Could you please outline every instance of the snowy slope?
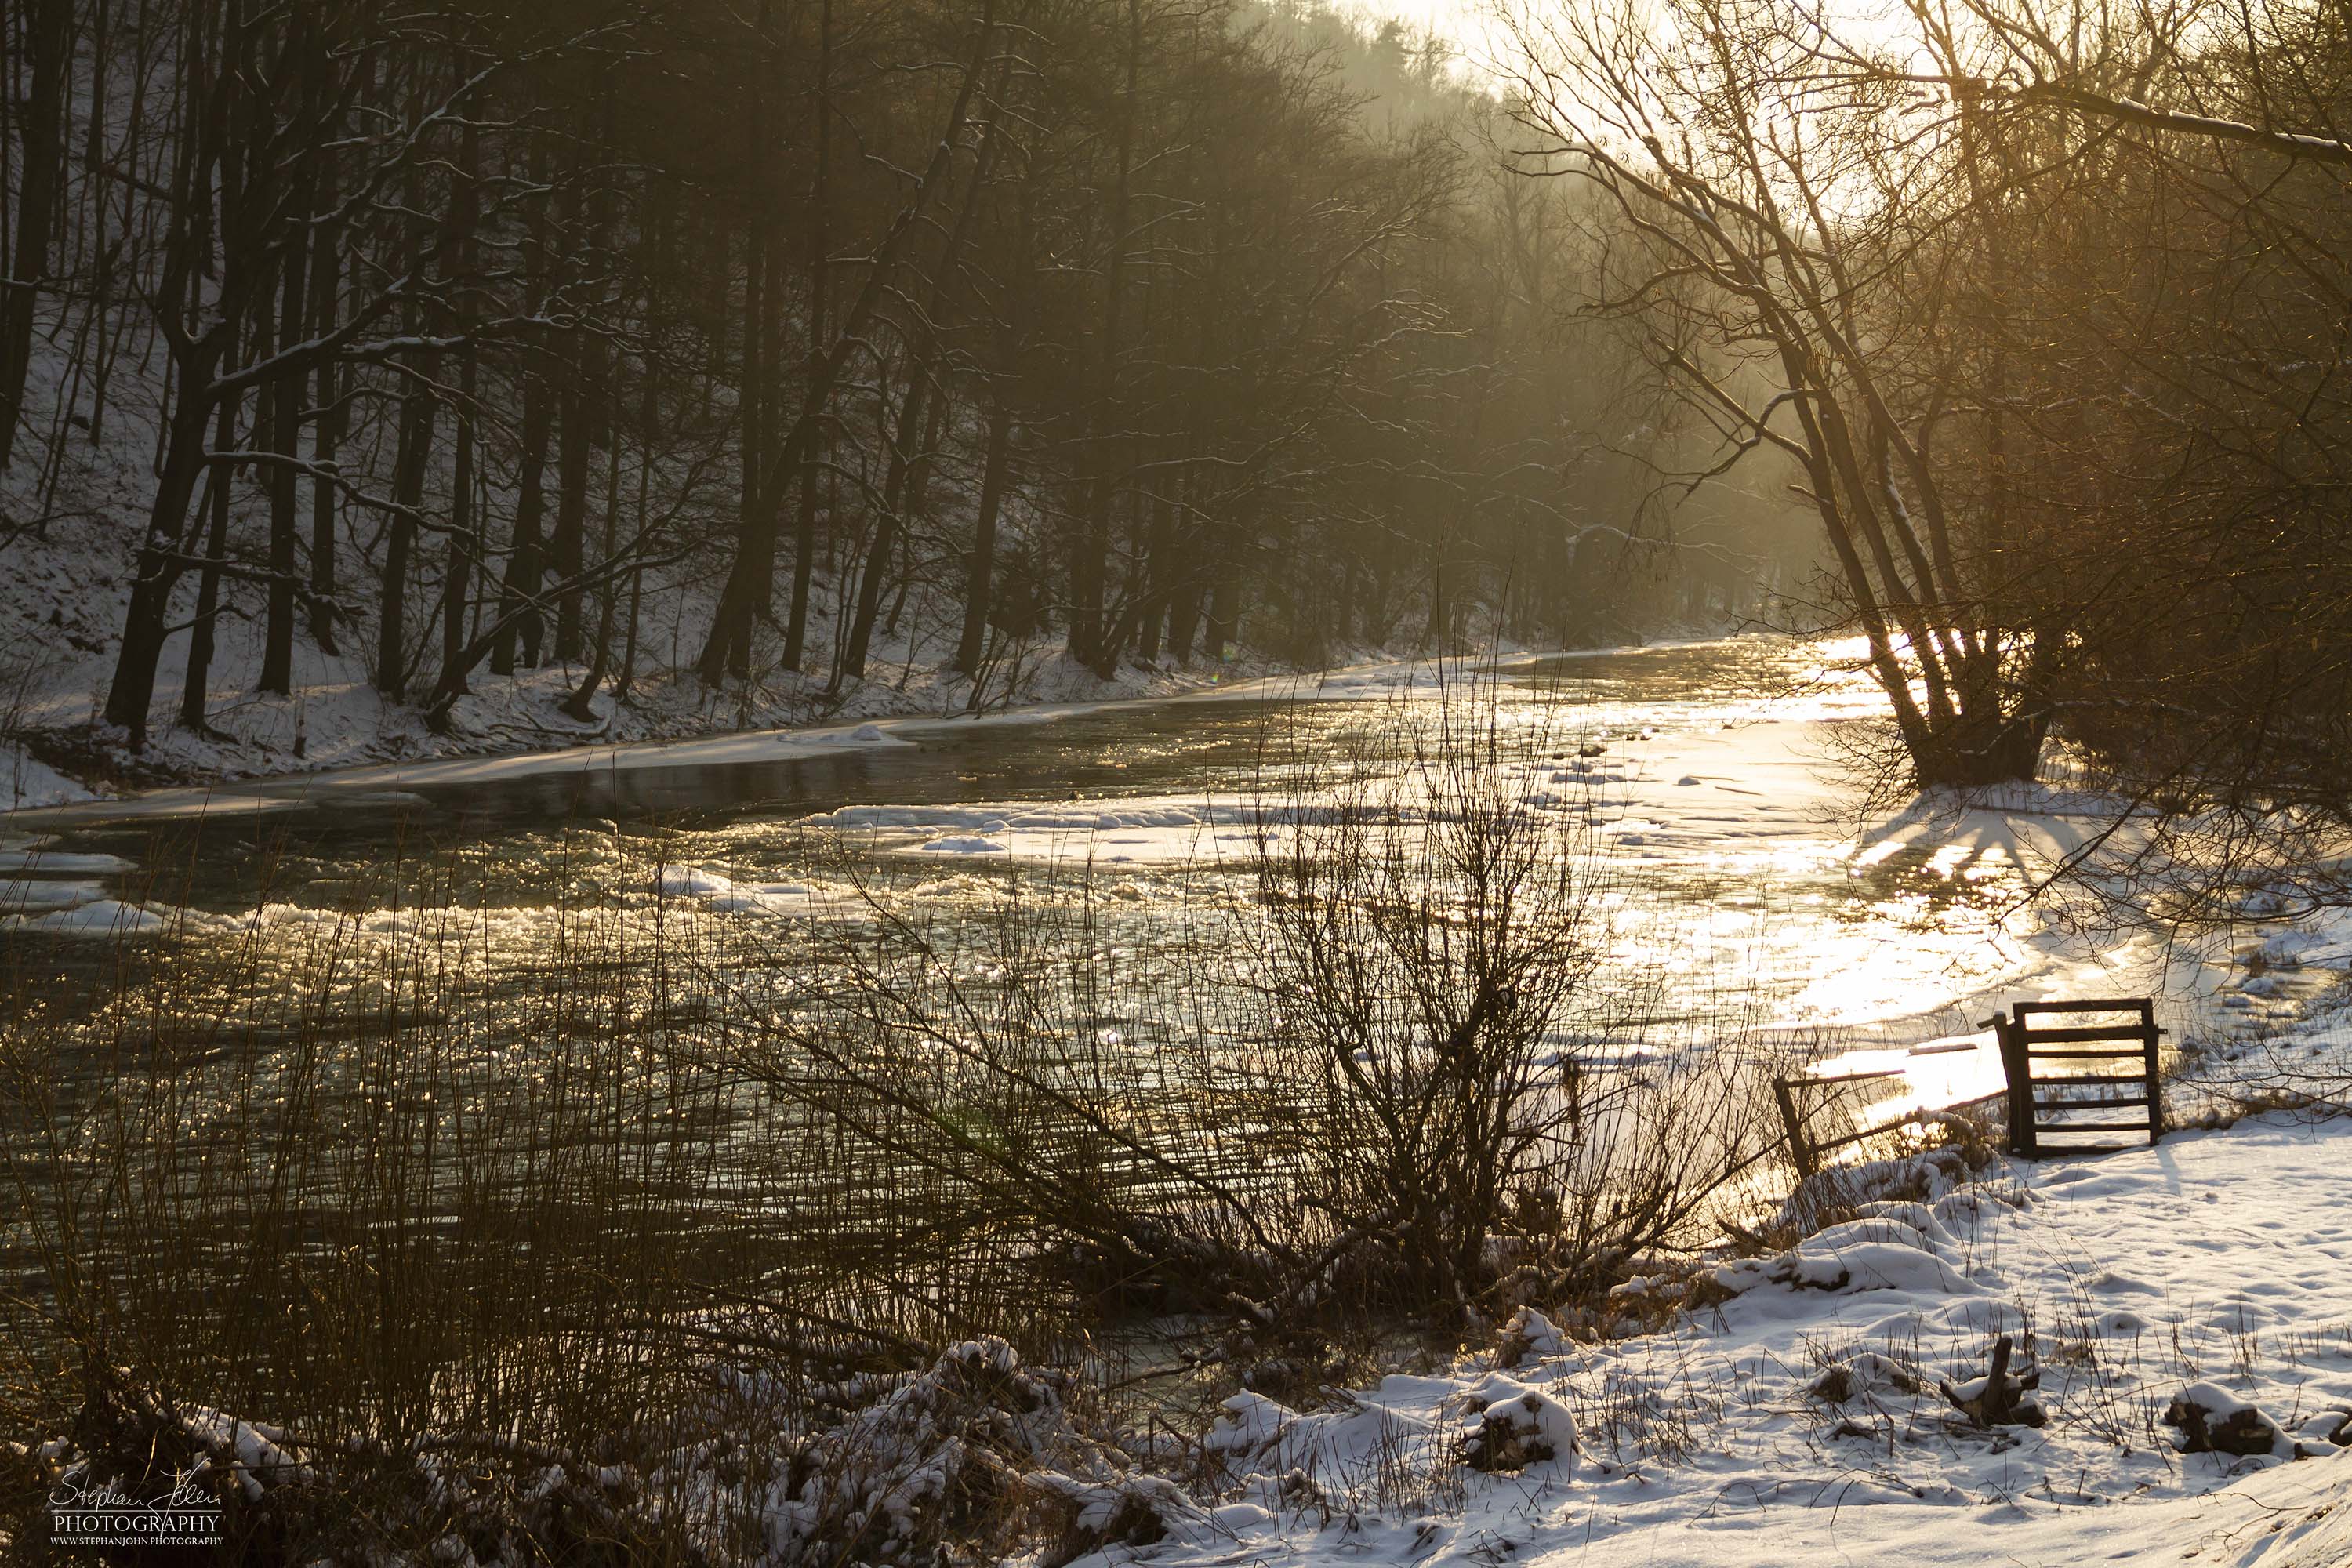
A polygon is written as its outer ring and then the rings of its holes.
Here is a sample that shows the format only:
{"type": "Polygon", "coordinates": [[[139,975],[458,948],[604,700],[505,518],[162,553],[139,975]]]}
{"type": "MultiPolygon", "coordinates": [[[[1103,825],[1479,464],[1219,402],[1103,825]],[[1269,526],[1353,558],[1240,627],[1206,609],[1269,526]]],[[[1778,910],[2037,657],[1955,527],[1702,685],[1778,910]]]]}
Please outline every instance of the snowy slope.
{"type": "MultiPolygon", "coordinates": [[[[962,625],[961,595],[930,580],[917,584],[877,631],[865,678],[835,689],[826,677],[845,637],[854,574],[818,569],[809,608],[807,675],[776,664],[781,632],[761,631],[750,679],[711,690],[692,669],[711,618],[719,552],[706,550],[646,575],[635,680],[627,701],[615,701],[609,677],[585,725],[562,710],[587,670],[569,661],[501,677],[478,669],[451,713],[451,734],[431,734],[415,705],[385,699],[370,679],[380,532],[370,519],[344,515],[341,561],[348,616],[335,654],[301,630],[295,638],[292,690],[281,698],[255,691],[263,637],[260,592],[253,584],[226,579],[205,699],[209,733],[179,723],[198,583],[192,571],[178,588],[155,689],[148,745],[134,752],[98,722],[111,676],[138,547],[152,498],[161,355],[119,365],[102,425],[48,432],[0,474],[0,811],[115,795],[152,784],[247,778],[397,761],[521,753],[584,745],[688,739],[883,716],[947,714],[1167,694],[1286,668],[1244,647],[1231,660],[1123,667],[1108,681],[1068,658],[1054,635],[997,647],[975,704],[974,683],[950,668],[962,625]]],[[[262,559],[266,501],[246,476],[232,487],[229,555],[250,567],[262,559]]],[[[26,405],[53,420],[67,364],[63,346],[37,333],[26,405]]],[[[436,563],[425,561],[410,588],[410,640],[428,640],[436,563]]],[[[445,443],[427,479],[428,502],[442,505],[450,480],[445,443]]],[[[419,643],[412,697],[430,685],[437,653],[419,643]]],[[[1034,521],[1017,496],[1004,522],[1009,547],[1034,521]]],[[[1374,658],[1381,649],[1339,649],[1340,660],[1374,658]]]]}
{"type": "Polygon", "coordinates": [[[1263,1511],[1210,1548],[1144,1549],[1152,1563],[1428,1563],[1624,1564],[2248,1563],[2325,1568],[2352,1562],[2352,1462],[2331,1438],[2352,1418],[2352,1215],[2340,1197],[2352,1121],[2269,1118],[2095,1161],[2003,1166],[1964,1186],[1929,1178],[1918,1202],[1884,1203],[1778,1257],[1729,1265],[1717,1277],[1737,1294],[1664,1331],[1594,1345],[1546,1338],[1514,1366],[1486,1353],[1442,1376],[1391,1377],[1340,1411],[1297,1415],[1251,1394],[1234,1398],[1210,1445],[1224,1454],[1231,1499],[1263,1511]],[[1577,1423],[1577,1450],[1510,1474],[1481,1474],[1460,1463],[1474,1413],[1525,1390],[1555,1403],[1577,1423]],[[2173,1399],[2201,1383],[2254,1403],[2312,1458],[2182,1454],[2164,1415],[2173,1399]],[[1991,1342],[2005,1332],[2039,1361],[2048,1426],[1973,1428],[1934,1387],[1982,1374],[1991,1342]]]}

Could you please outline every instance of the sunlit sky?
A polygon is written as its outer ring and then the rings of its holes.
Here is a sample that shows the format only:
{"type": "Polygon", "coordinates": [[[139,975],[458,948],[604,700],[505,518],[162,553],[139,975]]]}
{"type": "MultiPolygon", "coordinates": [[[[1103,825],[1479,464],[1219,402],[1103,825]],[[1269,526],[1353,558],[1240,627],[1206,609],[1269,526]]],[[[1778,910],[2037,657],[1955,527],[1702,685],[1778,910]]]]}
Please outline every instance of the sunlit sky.
{"type": "Polygon", "coordinates": [[[1396,16],[1418,29],[1428,29],[1453,40],[1467,66],[1479,68],[1493,53],[1489,0],[1335,0],[1338,9],[1374,19],[1396,16]]]}
{"type": "MultiPolygon", "coordinates": [[[[1429,29],[1453,41],[1465,67],[1483,74],[1499,64],[1508,72],[1511,54],[1495,16],[1496,0],[1329,0],[1336,9],[1374,20],[1397,16],[1418,29],[1429,29]]],[[[1869,39],[1892,36],[1904,30],[1903,7],[1887,0],[1831,0],[1819,11],[1848,38],[1869,39]]],[[[1540,0],[1536,10],[1546,5],[1570,7],[1587,0],[1540,0]]],[[[1509,0],[1516,5],[1525,5],[1528,0],[1509,0]]]]}

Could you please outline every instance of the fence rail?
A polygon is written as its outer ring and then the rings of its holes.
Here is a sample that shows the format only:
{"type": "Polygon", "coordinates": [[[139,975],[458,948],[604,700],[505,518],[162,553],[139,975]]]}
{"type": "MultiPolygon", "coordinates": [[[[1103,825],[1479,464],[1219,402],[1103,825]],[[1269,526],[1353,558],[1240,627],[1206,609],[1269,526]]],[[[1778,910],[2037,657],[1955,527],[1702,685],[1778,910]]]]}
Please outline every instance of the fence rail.
{"type": "Polygon", "coordinates": [[[2008,1148],[2023,1157],[2116,1152],[2131,1145],[2073,1143],[2074,1136],[2144,1132],[2152,1145],[2164,1129],[2158,1044],[2165,1031],[2155,1026],[2151,998],[2022,1001],[1983,1025],[1996,1033],[2007,1087],[1988,1094],[1941,1104],[1913,1103],[1867,1124],[1824,1128],[1834,1108],[1850,1099],[1857,1085],[1906,1078],[1901,1067],[1776,1079],[1773,1087],[1793,1162],[1801,1174],[1811,1175],[1833,1153],[1941,1113],[1999,1110],[2006,1125],[2008,1148]],[[2128,1014],[2128,1023],[2092,1024],[2074,1021],[2036,1025],[2038,1016],[2071,1018],[2097,1014],[2128,1014]],[[2081,1113],[2140,1110],[2138,1119],[2087,1121],[2067,1119],[2081,1113]],[[2069,1071],[2070,1065],[2095,1063],[2110,1068],[2098,1073],[2069,1071]],[[2115,1070],[2114,1063],[2137,1062],[2137,1071],[2115,1070]]]}

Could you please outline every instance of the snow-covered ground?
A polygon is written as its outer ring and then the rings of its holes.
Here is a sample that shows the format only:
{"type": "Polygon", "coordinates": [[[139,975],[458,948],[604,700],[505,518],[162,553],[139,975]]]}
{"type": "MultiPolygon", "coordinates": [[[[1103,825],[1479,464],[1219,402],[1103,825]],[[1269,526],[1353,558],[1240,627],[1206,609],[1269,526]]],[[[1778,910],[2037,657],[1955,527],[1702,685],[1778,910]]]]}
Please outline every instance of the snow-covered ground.
{"type": "Polygon", "coordinates": [[[1790,1253],[1728,1264],[1716,1273],[1724,1299],[1657,1332],[1584,1344],[1523,1324],[1524,1356],[1486,1352],[1442,1375],[1391,1377],[1332,1409],[1294,1413],[1250,1394],[1234,1398],[1208,1444],[1223,1456],[1231,1502],[1190,1543],[1139,1552],[1155,1563],[1627,1564],[2262,1563],[2268,1568],[2341,1568],[2352,1553],[2352,1217],[2340,1186],[2352,1121],[2267,1116],[2220,1131],[2175,1134],[2155,1150],[2032,1166],[2002,1162],[1963,1184],[1920,1166],[1910,1200],[1866,1203],[1790,1253]],[[2005,1333],[2039,1371],[2043,1426],[1976,1426],[1937,1388],[1984,1376],[1992,1342],[2005,1333]],[[1576,1432],[1575,1447],[1508,1474],[1465,1468],[1465,1437],[1498,1401],[1576,1432]],[[2217,1407],[2249,1402],[2278,1427],[2274,1455],[2184,1452],[2167,1412],[2186,1394],[2217,1407]]]}

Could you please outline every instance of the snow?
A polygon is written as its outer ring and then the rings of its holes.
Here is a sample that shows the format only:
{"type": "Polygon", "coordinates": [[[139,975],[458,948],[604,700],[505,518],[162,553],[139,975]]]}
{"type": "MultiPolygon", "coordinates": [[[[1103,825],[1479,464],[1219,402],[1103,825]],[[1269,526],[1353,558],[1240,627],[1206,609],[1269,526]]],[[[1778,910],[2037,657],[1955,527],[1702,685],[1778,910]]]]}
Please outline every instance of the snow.
{"type": "Polygon", "coordinates": [[[1917,1206],[1876,1205],[1868,1217],[1831,1226],[1801,1242],[1794,1249],[1768,1259],[1741,1259],[1715,1270],[1716,1284],[1737,1296],[1759,1291],[1758,1300],[1742,1305],[1763,1312],[1780,1301],[1771,1291],[1864,1292],[1877,1290],[1970,1294],[1978,1288],[1958,1271],[1946,1254],[1956,1243],[1935,1215],[1917,1206]]]}
{"type": "Polygon", "coordinates": [[[1727,1266],[1738,1292],[1659,1331],[1601,1343],[1538,1342],[1509,1368],[1475,1356],[1441,1376],[1391,1377],[1328,1411],[1294,1412],[1254,1394],[1231,1398],[1204,1446],[1224,1463],[1223,1500],[1255,1501],[1271,1516],[1213,1550],[1161,1549],[1155,1564],[1279,1560],[1307,1567],[1509,1558],[1530,1568],[1875,1561],[1906,1563],[2220,1563],[2335,1568],[2352,1559],[2352,1466],[2327,1437],[2352,1411],[2352,1215],[2337,1199],[2352,1119],[2313,1123],[2274,1115],[2086,1163],[2001,1163],[1935,1203],[1883,1203],[1781,1253],[1727,1266]],[[1973,1429],[1934,1387],[1942,1379],[1965,1396],[1998,1333],[2035,1351],[2048,1425],[1973,1429]],[[2251,1405],[2292,1435],[2276,1454],[2184,1453],[2163,1415],[2178,1398],[2200,1403],[2220,1416],[2251,1405]],[[1494,1419],[1549,1438],[1575,1462],[1476,1474],[1467,1435],[1494,1419]],[[1413,1502],[1412,1466],[1460,1490],[1450,1506],[1413,1502]],[[1285,1505],[1285,1479],[1299,1468],[1319,1479],[1319,1506],[1285,1505]]]}
{"type": "Polygon", "coordinates": [[[52,806],[91,798],[91,791],[31,755],[20,745],[0,742],[0,811],[52,806]]]}

